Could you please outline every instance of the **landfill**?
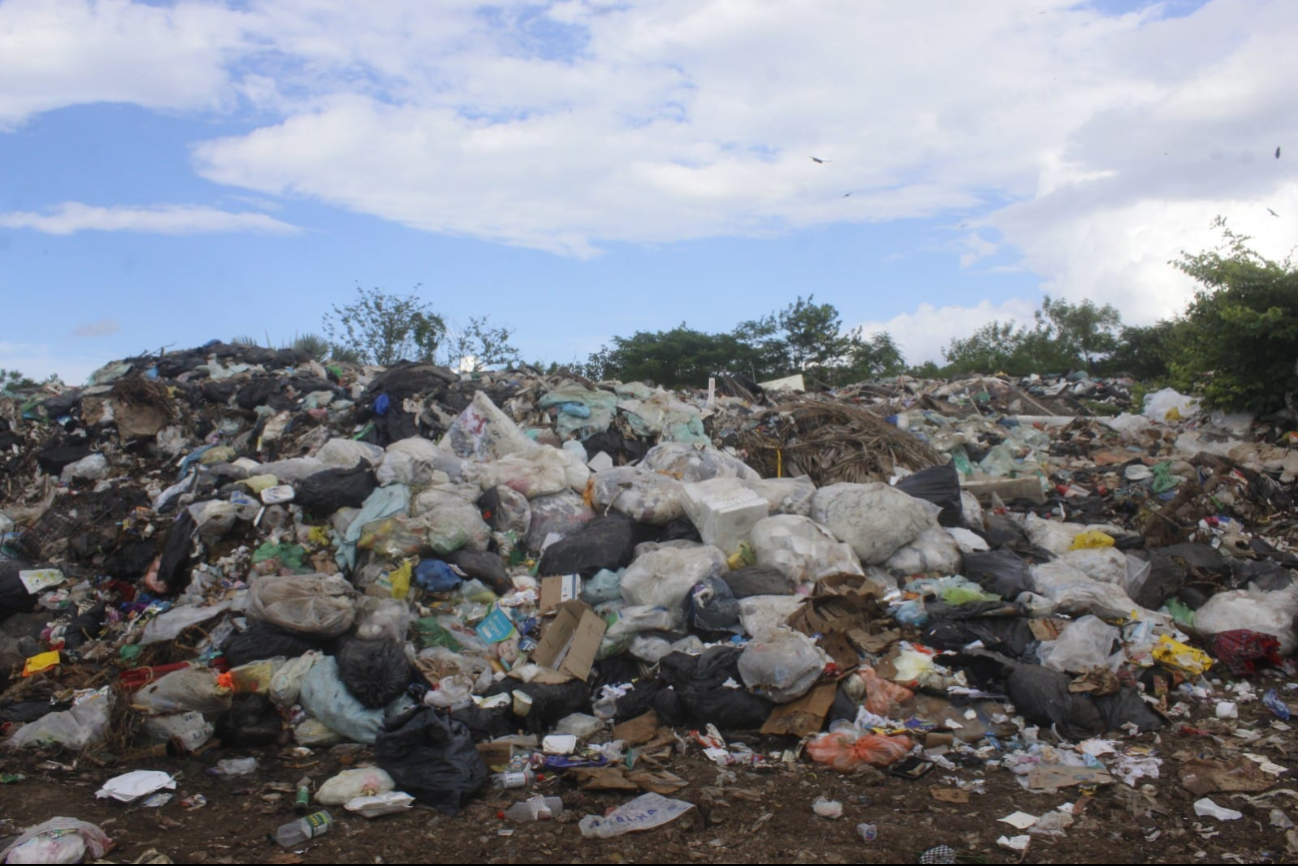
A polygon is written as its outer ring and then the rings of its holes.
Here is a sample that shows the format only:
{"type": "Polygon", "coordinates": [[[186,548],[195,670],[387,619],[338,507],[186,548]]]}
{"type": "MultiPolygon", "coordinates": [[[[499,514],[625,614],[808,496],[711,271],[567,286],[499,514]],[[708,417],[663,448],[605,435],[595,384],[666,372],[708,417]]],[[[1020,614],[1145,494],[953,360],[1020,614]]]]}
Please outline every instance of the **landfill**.
{"type": "Polygon", "coordinates": [[[695,392],[518,369],[470,374],[410,361],[385,368],[320,362],[303,352],[219,343],[110,362],[79,388],[55,384],[0,395],[0,796],[0,855],[8,862],[261,862],[287,848],[329,862],[364,839],[367,857],[536,860],[637,850],[642,860],[897,858],[904,863],[1078,858],[1099,835],[1163,858],[1291,858],[1298,853],[1293,732],[1298,436],[1279,419],[1205,412],[1192,397],[1121,378],[984,376],[937,382],[904,377],[811,393],[794,377],[768,387],[730,374],[695,392]],[[221,808],[243,811],[207,841],[178,841],[221,808]]]}

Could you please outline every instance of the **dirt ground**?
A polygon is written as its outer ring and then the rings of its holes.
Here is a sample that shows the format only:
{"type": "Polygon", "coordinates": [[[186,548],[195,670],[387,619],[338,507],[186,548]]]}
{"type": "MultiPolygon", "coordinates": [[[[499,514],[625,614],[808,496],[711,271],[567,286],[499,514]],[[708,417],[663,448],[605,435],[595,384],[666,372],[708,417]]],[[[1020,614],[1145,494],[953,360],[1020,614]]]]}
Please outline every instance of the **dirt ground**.
{"type": "Polygon", "coordinates": [[[1118,741],[1119,749],[1146,748],[1163,760],[1159,779],[1139,779],[1134,789],[1119,781],[1088,793],[1075,788],[1045,794],[1025,791],[1006,768],[972,763],[952,771],[936,767],[927,777],[912,781],[873,772],[847,776],[806,761],[768,769],[718,768],[695,745],[671,758],[668,768],[691,783],[673,796],[695,804],[697,808],[666,827],[609,840],[583,839],[577,823],[584,815],[602,813],[633,798],[634,793],[581,791],[559,776],[538,784],[537,792],[564,798],[565,814],[555,821],[513,825],[497,813],[527,793],[484,791],[456,818],[419,806],[406,813],[369,820],[332,808],[337,823],[327,835],[297,849],[282,849],[269,837],[279,824],[292,820],[293,783],[308,774],[318,783],[366,756],[353,748],[304,754],[294,748],[223,749],[188,758],[165,758],[144,763],[107,763],[88,756],[4,753],[0,772],[24,774],[22,781],[0,785],[0,837],[58,815],[98,823],[115,842],[106,859],[113,862],[159,862],[143,858],[151,849],[181,863],[399,863],[406,862],[505,863],[586,862],[827,863],[916,862],[923,851],[937,845],[950,845],[962,863],[1039,863],[1294,862],[1286,832],[1271,825],[1273,807],[1298,819],[1293,770],[1283,773],[1262,801],[1220,791],[1209,795],[1216,803],[1243,812],[1241,820],[1221,821],[1195,816],[1193,795],[1177,779],[1178,764],[1193,757],[1216,758],[1252,750],[1287,768],[1298,746],[1298,735],[1256,703],[1241,706],[1239,721],[1216,721],[1211,702],[1195,708],[1193,721],[1179,719],[1159,733],[1118,741]],[[175,798],[158,809],[94,799],[94,793],[105,780],[133,769],[163,769],[178,776],[175,798]],[[998,819],[1019,810],[1038,816],[1065,803],[1077,803],[1080,813],[1062,837],[1034,836],[1026,855],[997,847],[997,838],[1020,833],[998,819]],[[257,756],[260,770],[249,776],[222,779],[208,771],[221,758],[257,756]],[[938,802],[930,790],[985,779],[985,793],[972,795],[967,805],[938,802]],[[844,815],[836,821],[815,816],[811,804],[821,796],[842,802],[844,815]],[[856,832],[857,823],[874,823],[878,838],[866,843],[856,832]],[[207,805],[190,811],[180,802],[199,793],[207,805]]]}

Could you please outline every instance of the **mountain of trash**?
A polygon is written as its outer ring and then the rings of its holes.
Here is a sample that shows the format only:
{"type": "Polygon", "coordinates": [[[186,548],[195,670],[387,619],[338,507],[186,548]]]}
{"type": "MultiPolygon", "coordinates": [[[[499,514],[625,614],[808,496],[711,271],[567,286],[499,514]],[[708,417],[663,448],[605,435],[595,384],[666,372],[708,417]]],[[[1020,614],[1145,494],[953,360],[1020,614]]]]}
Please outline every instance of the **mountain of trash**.
{"type": "MultiPolygon", "coordinates": [[[[1259,699],[1249,680],[1291,680],[1298,598],[1293,547],[1298,433],[1249,417],[1203,413],[1193,399],[1166,389],[1137,399],[1137,382],[1073,376],[926,381],[904,378],[815,393],[720,375],[708,391],[688,392],[516,370],[463,376],[427,363],[325,366],[302,352],[219,344],[111,363],[82,386],[0,395],[0,722],[4,748],[110,752],[126,760],[272,744],[372,746],[380,794],[456,813],[497,775],[618,769],[629,749],[679,727],[722,766],[806,760],[849,772],[865,766],[956,767],[962,755],[995,751],[1026,788],[1128,782],[1150,769],[1129,753],[1078,746],[1160,730],[1223,703],[1207,674],[1240,683],[1231,700],[1263,699],[1287,716],[1283,684],[1259,699]],[[733,732],[759,731],[785,746],[766,753],[726,739],[733,732]]],[[[581,830],[611,834],[611,821],[593,817],[581,830]]]]}

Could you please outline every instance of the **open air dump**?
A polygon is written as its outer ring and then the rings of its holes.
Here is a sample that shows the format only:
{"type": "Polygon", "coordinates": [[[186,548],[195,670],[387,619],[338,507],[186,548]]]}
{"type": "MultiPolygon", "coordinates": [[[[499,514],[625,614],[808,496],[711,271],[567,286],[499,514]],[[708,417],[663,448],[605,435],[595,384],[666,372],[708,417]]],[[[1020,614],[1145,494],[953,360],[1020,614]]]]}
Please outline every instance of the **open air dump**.
{"type": "Polygon", "coordinates": [[[1130,381],[1078,378],[895,380],[806,395],[722,376],[713,392],[686,393],[513,371],[464,378],[432,365],[325,368],[301,352],[217,344],[106,365],[85,388],[1,398],[0,715],[0,848],[7,863],[80,862],[704,861],[927,862],[1282,860],[1298,852],[1292,689],[1298,591],[1292,547],[1298,434],[1251,416],[1209,416],[1174,391],[1142,395],[1130,381]]]}

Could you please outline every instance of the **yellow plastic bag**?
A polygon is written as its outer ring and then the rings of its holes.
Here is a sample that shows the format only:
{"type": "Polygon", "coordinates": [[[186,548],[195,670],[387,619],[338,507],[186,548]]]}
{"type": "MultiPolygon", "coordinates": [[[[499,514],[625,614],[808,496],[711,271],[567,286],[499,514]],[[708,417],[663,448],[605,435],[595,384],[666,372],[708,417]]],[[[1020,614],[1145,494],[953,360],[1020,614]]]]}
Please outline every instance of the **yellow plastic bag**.
{"type": "Polygon", "coordinates": [[[22,677],[30,677],[42,671],[60,664],[60,653],[57,651],[50,651],[32,656],[27,659],[22,673],[22,677]]]}
{"type": "Polygon", "coordinates": [[[1089,530],[1076,535],[1069,550],[1096,549],[1115,546],[1114,538],[1103,532],[1096,530],[1089,530]]]}
{"type": "Polygon", "coordinates": [[[387,579],[391,586],[391,597],[400,600],[404,600],[409,591],[412,574],[412,560],[405,560],[400,567],[388,574],[387,579]]]}
{"type": "Polygon", "coordinates": [[[1175,640],[1163,634],[1152,652],[1155,659],[1164,666],[1192,675],[1199,675],[1210,669],[1215,662],[1212,657],[1202,651],[1175,640]]]}

